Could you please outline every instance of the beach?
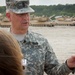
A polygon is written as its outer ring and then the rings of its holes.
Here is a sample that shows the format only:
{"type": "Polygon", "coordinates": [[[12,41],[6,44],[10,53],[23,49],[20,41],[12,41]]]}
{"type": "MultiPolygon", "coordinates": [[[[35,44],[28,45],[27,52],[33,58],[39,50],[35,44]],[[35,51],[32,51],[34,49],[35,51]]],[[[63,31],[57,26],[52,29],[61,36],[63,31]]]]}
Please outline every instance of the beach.
{"type": "MultiPolygon", "coordinates": [[[[61,63],[65,62],[67,58],[68,58],[72,55],[75,55],[75,26],[61,26],[47,27],[34,27],[30,26],[29,29],[34,32],[42,34],[48,41],[49,43],[52,47],[60,63],[61,63]]],[[[71,73],[70,75],[72,75],[71,73]]],[[[8,28],[7,29],[8,31],[8,28]]]]}

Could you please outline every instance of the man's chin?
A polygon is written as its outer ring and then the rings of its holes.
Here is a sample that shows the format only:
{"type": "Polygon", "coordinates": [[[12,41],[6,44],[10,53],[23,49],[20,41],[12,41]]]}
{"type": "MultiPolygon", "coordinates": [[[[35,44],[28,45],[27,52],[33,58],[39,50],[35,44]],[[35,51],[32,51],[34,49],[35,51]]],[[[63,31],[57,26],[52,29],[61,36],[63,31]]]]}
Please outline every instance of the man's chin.
{"type": "Polygon", "coordinates": [[[29,26],[23,26],[19,29],[25,30],[26,29],[27,30],[29,26]]]}

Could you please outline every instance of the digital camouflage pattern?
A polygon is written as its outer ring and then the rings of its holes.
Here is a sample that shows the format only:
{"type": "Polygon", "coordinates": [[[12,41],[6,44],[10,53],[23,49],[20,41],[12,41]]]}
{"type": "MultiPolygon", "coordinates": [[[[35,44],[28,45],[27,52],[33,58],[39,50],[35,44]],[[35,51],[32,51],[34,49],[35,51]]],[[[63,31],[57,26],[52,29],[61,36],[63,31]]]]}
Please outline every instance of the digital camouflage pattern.
{"type": "Polygon", "coordinates": [[[35,11],[30,7],[29,6],[29,0],[6,0],[6,9],[9,10],[10,10],[17,14],[27,13],[30,12],[28,13],[33,12],[35,11]]]}
{"type": "Polygon", "coordinates": [[[26,70],[25,71],[25,75],[43,75],[44,74],[44,70],[48,75],[68,75],[71,71],[64,62],[61,66],[61,64],[59,64],[54,52],[53,51],[53,50],[46,39],[42,36],[39,34],[32,32],[28,32],[25,37],[24,40],[19,42],[20,45],[23,53],[25,57],[24,57],[27,61],[26,70]]]}

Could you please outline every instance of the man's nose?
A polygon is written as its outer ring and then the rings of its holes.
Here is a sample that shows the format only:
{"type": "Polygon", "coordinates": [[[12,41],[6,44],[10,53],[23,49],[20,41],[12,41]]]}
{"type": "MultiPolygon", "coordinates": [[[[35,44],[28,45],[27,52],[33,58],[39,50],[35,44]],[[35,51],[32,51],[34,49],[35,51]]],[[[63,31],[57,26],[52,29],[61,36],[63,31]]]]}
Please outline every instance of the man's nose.
{"type": "Polygon", "coordinates": [[[22,15],[22,19],[28,19],[28,15],[26,14],[24,15],[22,15]]]}

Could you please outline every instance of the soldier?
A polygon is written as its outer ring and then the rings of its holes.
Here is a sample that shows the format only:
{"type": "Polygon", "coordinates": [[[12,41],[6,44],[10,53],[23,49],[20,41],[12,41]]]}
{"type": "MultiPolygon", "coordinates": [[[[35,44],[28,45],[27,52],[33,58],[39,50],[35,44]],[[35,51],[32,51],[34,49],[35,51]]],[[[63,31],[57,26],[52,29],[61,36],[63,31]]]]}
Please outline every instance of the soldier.
{"type": "Polygon", "coordinates": [[[59,64],[55,54],[53,51],[52,47],[49,44],[47,40],[48,39],[46,39],[41,35],[37,33],[32,32],[28,30],[29,26],[30,13],[35,11],[30,7],[29,6],[29,0],[6,0],[6,11],[7,9],[6,15],[7,17],[10,21],[12,25],[11,26],[10,31],[12,35],[16,38],[19,43],[26,60],[25,59],[26,65],[25,75],[43,75],[45,71],[47,74],[48,75],[67,75],[72,72],[74,72],[75,64],[75,56],[70,57],[72,58],[67,59],[65,63],[61,64],[59,64]]]}

